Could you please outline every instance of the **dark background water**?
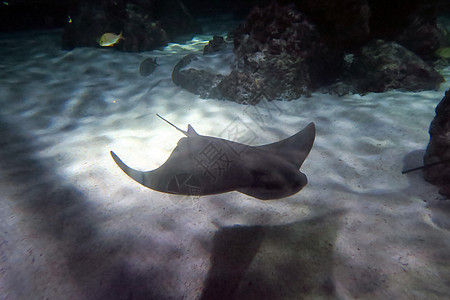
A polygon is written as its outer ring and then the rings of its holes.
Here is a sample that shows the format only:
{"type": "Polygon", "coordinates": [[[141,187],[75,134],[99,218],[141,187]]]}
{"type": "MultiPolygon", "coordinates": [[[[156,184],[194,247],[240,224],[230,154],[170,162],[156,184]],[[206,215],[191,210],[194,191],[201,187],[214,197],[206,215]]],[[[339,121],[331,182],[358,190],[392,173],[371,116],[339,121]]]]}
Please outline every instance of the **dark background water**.
{"type": "MultiPolygon", "coordinates": [[[[0,2],[0,31],[11,31],[33,29],[50,29],[63,27],[67,22],[72,8],[77,6],[82,0],[61,1],[55,0],[9,0],[0,2]]],[[[379,18],[379,16],[387,13],[396,15],[398,22],[403,22],[407,16],[419,6],[429,6],[431,14],[437,13],[450,12],[450,1],[446,0],[367,0],[371,8],[371,17],[376,26],[387,28],[393,24],[387,24],[384,20],[379,18]]],[[[270,0],[248,0],[232,1],[210,0],[186,0],[181,1],[193,16],[198,18],[223,14],[231,14],[238,18],[244,18],[254,5],[264,6],[271,2],[270,0]]],[[[277,0],[281,4],[296,3],[300,5],[308,1],[296,0],[277,0]]],[[[318,1],[316,4],[326,6],[331,1],[318,1]]],[[[103,3],[105,0],[94,0],[89,2],[94,2],[103,3]]],[[[138,0],[129,2],[142,2],[138,0]]],[[[158,2],[156,1],[146,1],[149,2],[158,2]]]]}
{"type": "MultiPolygon", "coordinates": [[[[51,29],[63,27],[67,23],[72,7],[74,7],[83,0],[62,1],[50,0],[10,0],[10,1],[0,1],[0,31],[11,31],[33,29],[51,29]]],[[[204,17],[213,15],[230,13],[238,17],[245,17],[254,5],[265,5],[271,2],[267,0],[260,1],[256,0],[226,1],[216,0],[186,0],[182,1],[185,6],[194,17],[204,17]]],[[[89,2],[96,2],[100,3],[105,1],[94,0],[89,2]]]]}

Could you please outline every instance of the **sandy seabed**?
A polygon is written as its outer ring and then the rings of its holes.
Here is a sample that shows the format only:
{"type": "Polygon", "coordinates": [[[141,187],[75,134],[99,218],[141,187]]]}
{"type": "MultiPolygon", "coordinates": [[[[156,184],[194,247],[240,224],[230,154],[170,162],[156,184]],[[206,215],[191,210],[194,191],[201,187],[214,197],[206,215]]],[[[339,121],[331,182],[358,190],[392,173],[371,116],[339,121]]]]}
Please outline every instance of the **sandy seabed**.
{"type": "MultiPolygon", "coordinates": [[[[434,116],[434,109],[450,85],[444,82],[440,90],[415,93],[394,92],[339,97],[321,94],[292,101],[261,102],[258,106],[246,106],[227,101],[200,98],[174,85],[171,80],[172,68],[184,54],[200,52],[211,36],[200,36],[185,44],[171,44],[162,50],[139,53],[123,53],[109,49],[77,48],[71,51],[59,50],[59,31],[46,31],[0,36],[0,299],[444,299],[450,297],[450,203],[437,193],[437,188],[425,182],[419,172],[402,175],[401,170],[422,164],[422,156],[428,141],[428,127],[434,116]],[[313,120],[318,132],[314,146],[301,169],[308,176],[309,184],[298,194],[280,200],[263,201],[235,192],[203,197],[175,196],[146,189],[127,177],[116,165],[108,153],[112,149],[130,166],[142,170],[155,169],[166,160],[182,135],[156,117],[156,112],[184,129],[190,123],[198,133],[255,145],[274,142],[294,134],[313,120]],[[159,65],[151,76],[140,77],[139,63],[150,56],[158,58],[159,65]]],[[[209,57],[208,67],[223,73],[229,72],[230,52],[209,57]]],[[[450,67],[441,72],[450,80],[450,67]]]]}

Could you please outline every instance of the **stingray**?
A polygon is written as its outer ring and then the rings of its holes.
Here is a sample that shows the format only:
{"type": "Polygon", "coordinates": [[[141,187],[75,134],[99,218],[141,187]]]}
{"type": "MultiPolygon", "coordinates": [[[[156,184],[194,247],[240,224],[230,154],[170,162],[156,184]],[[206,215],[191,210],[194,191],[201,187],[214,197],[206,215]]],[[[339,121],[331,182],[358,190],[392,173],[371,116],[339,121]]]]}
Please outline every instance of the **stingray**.
{"type": "Polygon", "coordinates": [[[307,177],[299,169],[308,155],[313,145],[315,137],[315,125],[311,122],[301,131],[285,139],[274,143],[258,146],[252,146],[220,138],[199,135],[189,123],[186,132],[158,115],[162,119],[186,136],[181,138],[165,163],[158,168],[150,171],[139,171],[129,167],[112,151],[110,152],[113,159],[120,168],[131,178],[145,187],[161,192],[173,194],[197,196],[209,195],[235,191],[263,200],[279,199],[293,195],[300,191],[307,183],[307,177]]]}

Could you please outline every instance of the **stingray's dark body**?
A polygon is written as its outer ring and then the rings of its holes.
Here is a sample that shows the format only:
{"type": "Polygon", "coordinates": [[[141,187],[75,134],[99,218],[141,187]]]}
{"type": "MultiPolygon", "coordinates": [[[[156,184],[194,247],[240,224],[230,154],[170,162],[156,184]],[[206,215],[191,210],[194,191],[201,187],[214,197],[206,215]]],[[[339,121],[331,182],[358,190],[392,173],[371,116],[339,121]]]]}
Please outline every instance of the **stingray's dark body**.
{"type": "Polygon", "coordinates": [[[286,139],[275,143],[261,146],[250,146],[227,140],[197,134],[189,124],[187,132],[183,131],[187,136],[179,140],[177,146],[163,165],[153,171],[141,172],[127,167],[112,151],[111,154],[114,160],[123,171],[140,184],[154,190],[167,193],[187,195],[209,195],[233,191],[237,191],[263,200],[276,199],[293,195],[302,189],[308,183],[305,175],[299,171],[300,167],[310,151],[315,137],[315,125],[311,122],[305,129],[286,139]]]}

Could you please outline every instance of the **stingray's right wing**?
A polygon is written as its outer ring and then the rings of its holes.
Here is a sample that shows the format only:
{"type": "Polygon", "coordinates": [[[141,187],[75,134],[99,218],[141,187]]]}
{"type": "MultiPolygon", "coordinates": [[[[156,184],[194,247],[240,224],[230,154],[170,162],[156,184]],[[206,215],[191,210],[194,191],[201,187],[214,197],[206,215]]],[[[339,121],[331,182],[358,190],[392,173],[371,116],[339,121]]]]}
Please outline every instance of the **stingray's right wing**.
{"type": "Polygon", "coordinates": [[[292,136],[280,141],[273,143],[265,145],[259,146],[254,147],[254,148],[268,152],[272,154],[282,156],[288,161],[294,164],[300,168],[306,158],[311,150],[315,139],[315,124],[311,121],[304,129],[292,136]]]}

